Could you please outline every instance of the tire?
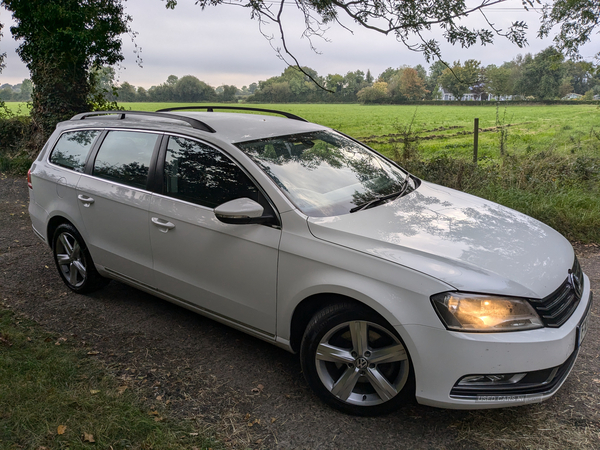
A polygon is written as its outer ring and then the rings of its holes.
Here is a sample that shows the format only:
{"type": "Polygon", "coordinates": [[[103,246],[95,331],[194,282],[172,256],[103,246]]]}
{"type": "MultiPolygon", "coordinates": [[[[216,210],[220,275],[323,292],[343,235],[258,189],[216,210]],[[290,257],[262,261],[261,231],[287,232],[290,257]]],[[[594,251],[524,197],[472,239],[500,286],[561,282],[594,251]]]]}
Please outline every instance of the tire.
{"type": "Polygon", "coordinates": [[[306,329],[301,346],[300,355],[303,372],[308,384],[328,405],[345,413],[362,416],[374,416],[389,413],[406,404],[414,404],[414,375],[409,355],[400,337],[390,325],[380,316],[367,308],[351,303],[336,303],[318,312],[309,323],[306,329]]]}
{"type": "Polygon", "coordinates": [[[52,242],[52,248],[54,260],[59,273],[64,283],[73,291],[80,294],[89,293],[99,289],[107,284],[109,280],[101,276],[97,271],[83,239],[77,230],[70,224],[66,223],[58,226],[54,234],[52,242]]]}

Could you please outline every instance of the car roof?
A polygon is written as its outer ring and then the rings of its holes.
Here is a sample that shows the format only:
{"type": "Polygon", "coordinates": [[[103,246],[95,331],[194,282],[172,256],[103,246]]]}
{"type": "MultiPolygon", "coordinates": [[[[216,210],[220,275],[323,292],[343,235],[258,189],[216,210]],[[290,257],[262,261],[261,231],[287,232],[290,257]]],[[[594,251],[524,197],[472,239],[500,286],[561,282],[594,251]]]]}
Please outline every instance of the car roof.
{"type": "Polygon", "coordinates": [[[155,113],[132,111],[120,111],[104,116],[102,112],[80,114],[60,125],[64,126],[68,124],[72,126],[74,121],[79,121],[78,125],[88,127],[135,127],[170,132],[183,132],[208,138],[212,137],[216,139],[230,143],[234,143],[285,135],[324,130],[328,127],[300,120],[263,114],[208,112],[176,111],[166,113],[155,113]],[[192,120],[177,120],[176,116],[192,120]]]}
{"type": "Polygon", "coordinates": [[[229,113],[213,112],[173,112],[169,114],[183,115],[187,117],[199,120],[211,126],[216,132],[218,138],[233,143],[253,140],[277,136],[322,130],[327,128],[317,124],[288,118],[262,114],[229,113]]]}

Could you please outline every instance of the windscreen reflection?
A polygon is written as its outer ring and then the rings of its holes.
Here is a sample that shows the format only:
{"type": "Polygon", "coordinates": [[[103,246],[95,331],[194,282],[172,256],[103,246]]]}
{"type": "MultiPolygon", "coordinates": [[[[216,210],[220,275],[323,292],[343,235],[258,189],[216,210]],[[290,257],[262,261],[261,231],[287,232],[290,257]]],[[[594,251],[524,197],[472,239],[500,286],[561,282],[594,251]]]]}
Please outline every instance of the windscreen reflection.
{"type": "Polygon", "coordinates": [[[344,136],[331,131],[315,132],[269,138],[236,144],[239,148],[252,158],[304,214],[315,217],[325,217],[346,214],[354,207],[383,196],[401,191],[407,173],[374,152],[344,136]]]}

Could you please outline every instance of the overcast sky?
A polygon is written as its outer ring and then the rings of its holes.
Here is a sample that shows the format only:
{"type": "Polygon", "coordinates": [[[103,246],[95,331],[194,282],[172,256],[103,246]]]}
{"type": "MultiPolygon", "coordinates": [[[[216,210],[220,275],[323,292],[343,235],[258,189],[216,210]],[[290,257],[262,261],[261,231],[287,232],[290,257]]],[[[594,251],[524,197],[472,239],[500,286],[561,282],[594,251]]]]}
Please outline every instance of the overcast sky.
{"type": "MultiPolygon", "coordinates": [[[[171,73],[179,77],[190,74],[215,87],[225,84],[232,84],[240,87],[281,74],[287,65],[276,56],[269,43],[260,33],[257,21],[251,19],[249,9],[227,5],[209,8],[203,11],[190,0],[180,0],[175,10],[166,10],[162,0],[126,0],[126,12],[133,17],[132,28],[138,34],[134,42],[141,50],[142,68],[136,64],[135,46],[127,35],[123,37],[123,52],[125,59],[117,69],[118,81],[148,88],[163,83],[171,73]]],[[[420,54],[408,50],[392,36],[384,36],[371,31],[361,29],[349,19],[342,19],[343,24],[355,33],[350,32],[337,25],[327,31],[329,42],[313,41],[320,53],[313,52],[306,39],[301,39],[303,21],[295,11],[295,3],[289,2],[285,15],[288,44],[303,65],[311,67],[322,75],[370,69],[375,77],[389,67],[428,65],[420,54]]],[[[529,46],[522,50],[499,36],[493,46],[464,48],[443,45],[443,55],[447,61],[474,59],[481,61],[483,65],[496,64],[511,60],[519,53],[536,53],[552,44],[551,39],[540,40],[535,37],[539,26],[539,12],[524,12],[520,0],[510,0],[505,3],[487,9],[487,17],[499,28],[506,29],[512,21],[523,20],[529,23],[529,46]]],[[[27,69],[19,59],[14,50],[18,44],[13,41],[9,30],[11,15],[0,8],[0,20],[4,25],[4,35],[0,43],[0,51],[7,53],[6,67],[0,75],[0,83],[16,84],[29,77],[27,69]]],[[[595,34],[593,43],[587,45],[581,54],[590,61],[600,39],[595,34]]],[[[483,27],[484,21],[479,13],[471,15],[464,23],[472,27],[483,27]]],[[[277,33],[273,27],[265,27],[263,31],[277,33]]]]}

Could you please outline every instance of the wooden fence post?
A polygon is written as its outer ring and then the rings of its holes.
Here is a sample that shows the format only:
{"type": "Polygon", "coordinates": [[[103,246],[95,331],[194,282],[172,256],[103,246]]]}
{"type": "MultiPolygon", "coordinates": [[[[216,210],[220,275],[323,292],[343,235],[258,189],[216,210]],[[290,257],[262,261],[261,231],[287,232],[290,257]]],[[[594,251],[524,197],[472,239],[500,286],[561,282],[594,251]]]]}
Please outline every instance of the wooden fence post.
{"type": "Polygon", "coordinates": [[[478,158],[478,142],[479,122],[479,118],[475,118],[474,121],[474,142],[473,157],[473,161],[476,165],[477,164],[478,158]]]}

